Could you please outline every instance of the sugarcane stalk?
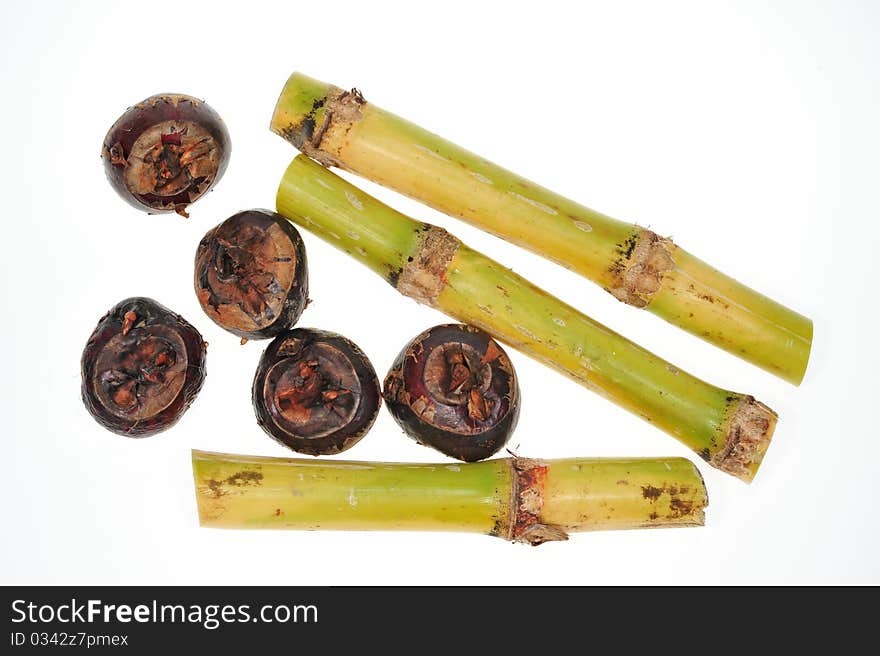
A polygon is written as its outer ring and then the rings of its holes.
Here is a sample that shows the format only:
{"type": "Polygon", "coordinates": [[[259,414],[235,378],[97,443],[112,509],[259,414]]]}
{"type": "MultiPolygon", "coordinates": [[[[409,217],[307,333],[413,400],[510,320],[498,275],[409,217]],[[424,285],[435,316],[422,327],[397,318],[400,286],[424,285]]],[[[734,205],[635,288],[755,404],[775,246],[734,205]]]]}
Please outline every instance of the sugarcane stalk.
{"type": "Polygon", "coordinates": [[[480,533],[535,545],[548,541],[567,539],[568,533],[578,531],[703,525],[708,498],[702,478],[694,465],[684,458],[591,459],[575,458],[545,461],[515,457],[460,464],[404,464],[276,458],[192,451],[192,464],[200,524],[207,527],[245,529],[453,531],[480,533]]]}
{"type": "Polygon", "coordinates": [[[804,376],[812,342],[811,320],[734,280],[652,231],[606,216],[547,190],[366,101],[358,90],[346,91],[295,72],[286,84],[272,116],[271,129],[324,165],[341,167],[395,190],[554,261],[594,281],[623,302],[648,311],[792,383],[799,384],[804,376]]]}
{"type": "Polygon", "coordinates": [[[414,220],[390,208],[302,154],[291,162],[278,189],[277,212],[341,249],[377,273],[402,294],[483,330],[645,419],[679,439],[714,466],[749,482],[754,477],[776,425],[776,413],[750,396],[727,391],[704,382],[596,322],[505,267],[465,245],[443,229],[414,220]]]}

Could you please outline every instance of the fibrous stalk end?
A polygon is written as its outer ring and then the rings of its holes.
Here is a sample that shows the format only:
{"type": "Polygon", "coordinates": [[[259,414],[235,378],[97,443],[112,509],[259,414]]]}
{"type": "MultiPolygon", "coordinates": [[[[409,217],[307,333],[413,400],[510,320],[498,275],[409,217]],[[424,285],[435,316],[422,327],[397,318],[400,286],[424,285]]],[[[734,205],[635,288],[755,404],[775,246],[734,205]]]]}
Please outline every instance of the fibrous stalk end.
{"type": "Polygon", "coordinates": [[[750,396],[743,396],[736,401],[727,424],[726,440],[723,448],[710,458],[710,463],[717,468],[739,478],[748,483],[753,480],[771,440],[778,418],[777,414],[767,406],[750,396]]]}
{"type": "Polygon", "coordinates": [[[367,103],[358,89],[347,91],[335,86],[318,81],[295,72],[288,80],[276,105],[270,124],[271,130],[292,144],[302,152],[325,166],[340,166],[331,148],[322,147],[326,136],[331,143],[337,137],[348,133],[352,125],[361,119],[361,108],[367,103]]]}

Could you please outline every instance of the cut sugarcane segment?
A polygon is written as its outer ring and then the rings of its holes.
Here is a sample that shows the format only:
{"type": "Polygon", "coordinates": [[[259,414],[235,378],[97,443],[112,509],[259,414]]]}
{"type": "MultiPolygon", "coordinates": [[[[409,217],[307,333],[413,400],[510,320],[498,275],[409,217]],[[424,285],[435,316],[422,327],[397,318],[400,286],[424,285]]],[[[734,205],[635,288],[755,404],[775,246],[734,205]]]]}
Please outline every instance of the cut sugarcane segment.
{"type": "Polygon", "coordinates": [[[714,466],[748,482],[753,478],[768,446],[776,424],[777,414],[750,396],[725,390],[700,380],[595,321],[495,261],[470,248],[443,229],[414,220],[390,208],[302,154],[291,163],[283,177],[276,200],[277,212],[357,259],[384,278],[402,294],[477,327],[645,419],[680,440],[714,466]]]}
{"type": "Polygon", "coordinates": [[[590,279],[627,304],[647,310],[689,332],[792,383],[799,384],[804,376],[812,344],[811,320],[736,281],[650,230],[606,216],[554,193],[366,101],[358,90],[346,91],[295,72],[287,81],[272,116],[272,130],[324,165],[341,167],[413,198],[558,263],[590,279]]]}
{"type": "Polygon", "coordinates": [[[554,540],[565,540],[572,531],[689,526],[702,526],[708,499],[703,480],[695,466],[684,458],[585,459],[577,458],[543,461],[517,457],[458,464],[409,464],[291,459],[192,451],[192,463],[200,524],[205,527],[241,529],[450,531],[480,533],[535,545],[554,540]]]}

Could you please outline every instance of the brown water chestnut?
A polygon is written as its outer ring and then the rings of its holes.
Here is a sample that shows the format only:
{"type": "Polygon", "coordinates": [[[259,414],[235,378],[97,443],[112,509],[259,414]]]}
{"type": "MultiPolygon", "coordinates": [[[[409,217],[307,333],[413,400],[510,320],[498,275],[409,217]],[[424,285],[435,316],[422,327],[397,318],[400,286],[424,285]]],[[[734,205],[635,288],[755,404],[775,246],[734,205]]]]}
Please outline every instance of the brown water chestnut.
{"type": "Polygon", "coordinates": [[[397,357],[385,379],[383,396],[389,410],[403,430],[416,441],[462,461],[477,461],[493,455],[507,443],[515,428],[519,413],[520,394],[515,371],[506,353],[487,333],[475,327],[461,324],[447,324],[434,327],[414,338],[397,357]]]}
{"type": "Polygon", "coordinates": [[[102,155],[107,176],[117,193],[134,207],[151,213],[176,212],[187,217],[186,208],[207,192],[222,176],[228,163],[231,149],[229,134],[220,116],[207,104],[195,98],[181,94],[159,94],[150,97],[127,110],[110,129],[103,142],[102,155]]]}
{"type": "Polygon", "coordinates": [[[308,301],[308,279],[305,247],[299,234],[289,221],[271,211],[255,209],[237,213],[208,232],[199,244],[196,252],[194,281],[196,294],[203,309],[213,321],[228,331],[247,339],[270,338],[292,327],[299,318],[308,301]]]}
{"type": "Polygon", "coordinates": [[[145,437],[169,428],[179,419],[196,397],[205,379],[206,345],[198,331],[180,316],[150,298],[134,297],[121,301],[101,319],[86,344],[81,361],[82,383],[82,398],[87,409],[102,426],[116,433],[130,437],[145,437]]]}
{"type": "Polygon", "coordinates": [[[310,455],[329,455],[344,451],[359,441],[374,423],[381,403],[379,380],[371,363],[359,347],[349,340],[334,333],[314,329],[300,328],[278,335],[270,344],[262,356],[253,382],[252,399],[258,422],[270,436],[295,451],[310,455]]]}

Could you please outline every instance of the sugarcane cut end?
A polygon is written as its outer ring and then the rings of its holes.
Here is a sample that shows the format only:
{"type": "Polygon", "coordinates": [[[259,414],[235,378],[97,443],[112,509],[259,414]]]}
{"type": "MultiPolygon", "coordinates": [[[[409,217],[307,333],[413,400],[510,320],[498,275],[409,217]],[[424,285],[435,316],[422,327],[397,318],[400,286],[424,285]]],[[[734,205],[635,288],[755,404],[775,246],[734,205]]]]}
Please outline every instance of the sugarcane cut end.
{"type": "Polygon", "coordinates": [[[804,379],[810,360],[814,331],[814,324],[811,319],[804,317],[805,328],[804,331],[804,338],[807,344],[806,353],[800,362],[798,367],[791,372],[788,376],[784,376],[787,381],[796,386],[800,386],[804,379]]]}
{"type": "Polygon", "coordinates": [[[727,425],[725,444],[718,452],[709,458],[710,464],[750,484],[759,468],[774,433],[778,416],[772,409],[750,396],[742,396],[736,400],[727,425]]]}
{"type": "Polygon", "coordinates": [[[360,91],[356,88],[346,91],[336,86],[313,79],[300,73],[293,73],[286,83],[276,104],[270,124],[271,130],[294,145],[297,149],[325,166],[338,166],[339,162],[328,149],[322,147],[324,140],[336,134],[346,134],[352,124],[361,119],[361,111],[366,102],[360,91]]]}

